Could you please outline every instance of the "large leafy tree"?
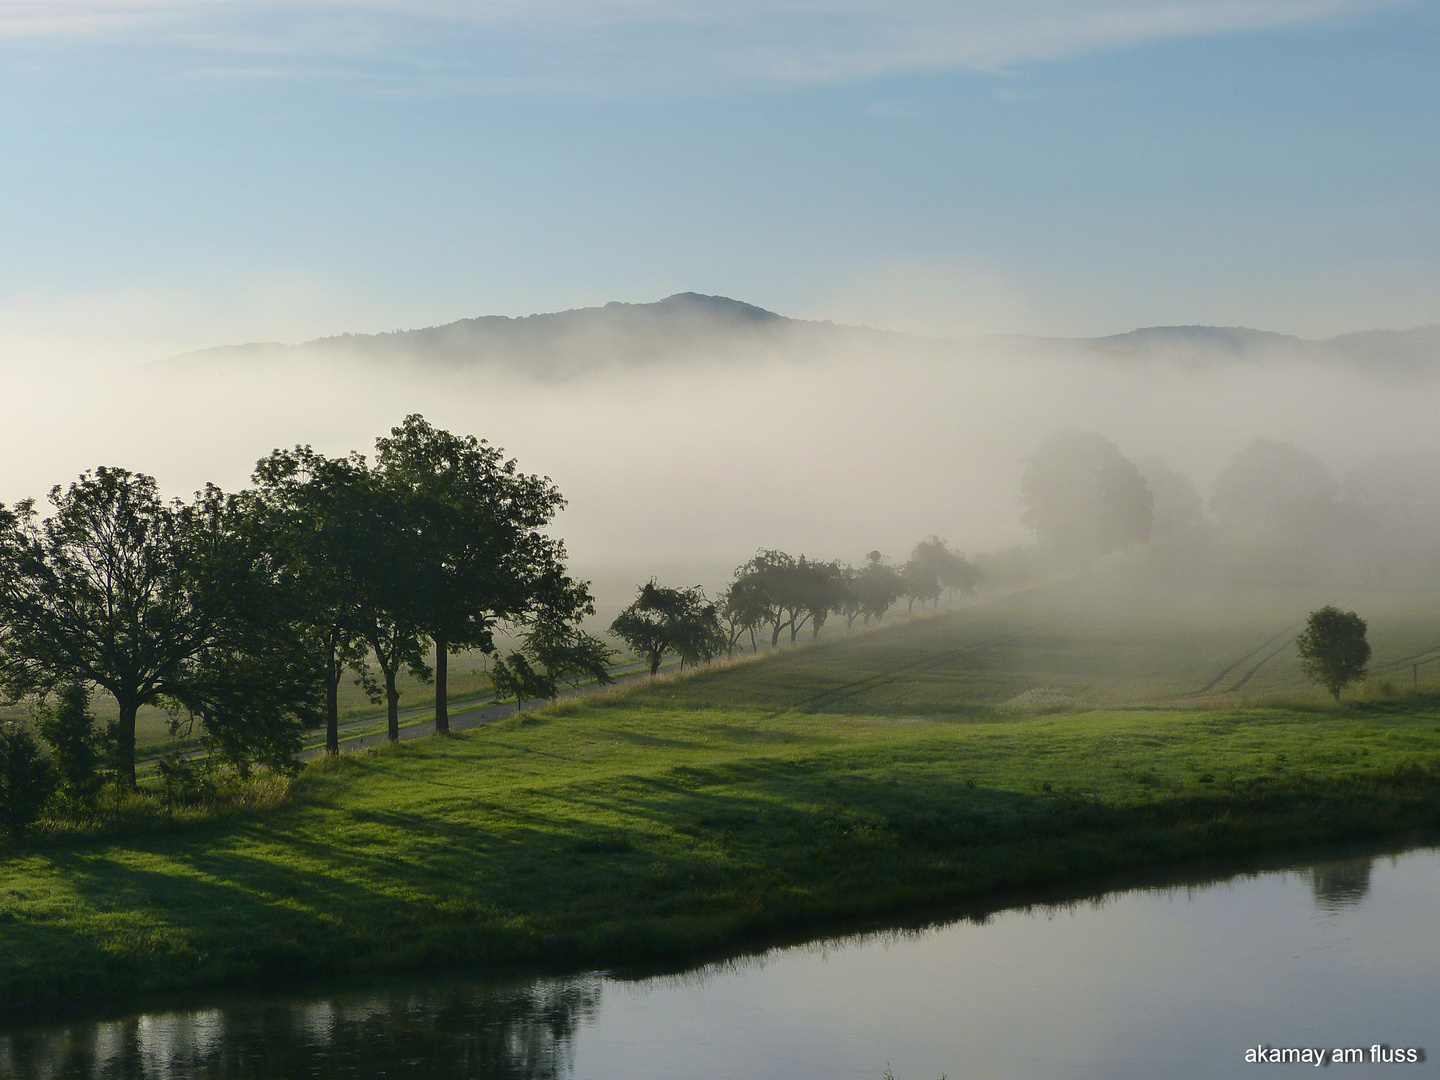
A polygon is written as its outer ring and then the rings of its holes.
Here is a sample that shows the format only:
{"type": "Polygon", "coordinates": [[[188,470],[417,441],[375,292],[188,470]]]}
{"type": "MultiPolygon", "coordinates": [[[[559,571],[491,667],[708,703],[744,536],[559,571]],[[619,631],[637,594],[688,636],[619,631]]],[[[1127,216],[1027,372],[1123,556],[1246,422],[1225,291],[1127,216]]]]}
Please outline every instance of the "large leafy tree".
{"type": "MultiPolygon", "coordinates": [[[[304,729],[315,724],[321,715],[321,683],[306,651],[299,592],[275,546],[273,534],[254,494],[227,495],[210,485],[190,504],[177,507],[188,551],[191,583],[197,608],[208,615],[210,632],[187,676],[165,696],[193,721],[200,721],[213,754],[244,771],[254,761],[279,769],[293,769],[304,729]]],[[[186,722],[176,718],[172,731],[186,722]]]]}
{"type": "Polygon", "coordinates": [[[209,487],[190,504],[163,502],[152,477],[103,466],[49,493],[55,513],[42,521],[28,499],[6,515],[0,534],[0,677],[9,693],[44,698],[60,687],[77,681],[103,688],[116,700],[115,753],[121,779],[134,785],[135,724],[139,708],[157,702],[177,705],[200,719],[238,757],[258,748],[260,758],[277,761],[296,740],[308,688],[291,664],[293,641],[283,612],[273,610],[272,569],[250,527],[244,501],[209,487]]]}
{"type": "Polygon", "coordinates": [[[430,553],[422,535],[424,526],[417,501],[403,484],[378,473],[354,495],[361,506],[356,521],[362,542],[354,552],[359,612],[358,630],[381,674],[378,683],[368,667],[360,668],[362,683],[373,701],[386,701],[388,739],[393,742],[399,741],[399,674],[404,669],[422,681],[429,681],[434,675],[426,661],[427,641],[423,590],[430,553]]]}
{"type": "Polygon", "coordinates": [[[563,575],[564,547],[542,532],[565,502],[550,478],[522,473],[515,462],[486,441],[438,429],[418,415],[411,415],[386,438],[377,439],[377,471],[396,499],[404,504],[412,562],[404,585],[415,627],[433,641],[435,650],[435,730],[448,732],[448,657],[452,649],[470,648],[492,653],[494,631],[502,623],[531,626],[544,621],[555,641],[555,626],[568,625],[588,601],[588,596],[557,617],[557,592],[546,599],[547,589],[563,575]]]}
{"type": "Polygon", "coordinates": [[[733,582],[727,593],[727,600],[733,599],[733,610],[743,615],[749,628],[768,624],[771,628],[771,647],[777,646],[783,627],[794,624],[798,609],[786,603],[794,599],[788,582],[798,562],[794,557],[782,551],[771,549],[760,549],[756,555],[736,569],[733,582]]]}
{"type": "Polygon", "coordinates": [[[1291,445],[1267,439],[1255,439],[1226,466],[1216,479],[1210,503],[1219,523],[1230,531],[1255,539],[1290,541],[1323,538],[1338,525],[1340,484],[1317,456],[1291,445]]]}
{"type": "Polygon", "coordinates": [[[303,628],[303,647],[323,686],[327,752],[338,753],[338,689],[347,668],[361,669],[364,653],[364,572],[370,544],[385,522],[377,520],[375,502],[367,490],[374,481],[363,457],[354,454],[341,458],[328,458],[306,445],[290,450],[277,450],[257,464],[253,477],[257,502],[281,575],[293,603],[295,624],[303,628]]]}
{"type": "Polygon", "coordinates": [[[1042,542],[1063,559],[1081,562],[1148,539],[1153,517],[1153,497],[1139,469],[1108,439],[1095,433],[1070,432],[1049,436],[1028,460],[1021,481],[1022,523],[1036,531],[1042,542]]]}

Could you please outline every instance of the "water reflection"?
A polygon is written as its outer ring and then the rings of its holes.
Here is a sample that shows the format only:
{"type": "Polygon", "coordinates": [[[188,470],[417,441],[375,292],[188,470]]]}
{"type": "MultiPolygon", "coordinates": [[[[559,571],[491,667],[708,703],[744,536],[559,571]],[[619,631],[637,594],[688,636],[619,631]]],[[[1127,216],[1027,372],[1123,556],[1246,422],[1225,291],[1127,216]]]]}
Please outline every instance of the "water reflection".
{"type": "Polygon", "coordinates": [[[1311,886],[1317,907],[1327,911],[1335,911],[1360,905],[1369,892],[1374,859],[1369,856],[1341,861],[1316,865],[1309,870],[1311,886]]]}
{"type": "Polygon", "coordinates": [[[488,1080],[552,1080],[572,1073],[575,1029],[597,1013],[601,982],[594,976],[505,988],[445,985],[378,994],[342,995],[298,1003],[238,1003],[222,1009],[161,1013],[0,1038],[0,1075],[15,1080],[267,1080],[292,1077],[481,1078],[488,1080]]]}
{"type": "Polygon", "coordinates": [[[1440,937],[1434,915],[1440,896],[1440,849],[1389,857],[1334,859],[1310,866],[1132,887],[1089,898],[983,913],[941,926],[894,928],[713,964],[683,974],[630,981],[599,975],[498,984],[457,978],[391,983],[379,991],[261,997],[0,1035],[0,1078],[10,1080],[648,1080],[880,1080],[888,1066],[900,1080],[1017,1080],[1042,1076],[1062,1080],[1215,1080],[1255,1076],[1244,1051],[1262,1043],[1280,1046],[1429,1046],[1430,1060],[1406,1070],[1407,1077],[1435,1076],[1440,1040],[1433,1003],[1440,998],[1440,937]]]}

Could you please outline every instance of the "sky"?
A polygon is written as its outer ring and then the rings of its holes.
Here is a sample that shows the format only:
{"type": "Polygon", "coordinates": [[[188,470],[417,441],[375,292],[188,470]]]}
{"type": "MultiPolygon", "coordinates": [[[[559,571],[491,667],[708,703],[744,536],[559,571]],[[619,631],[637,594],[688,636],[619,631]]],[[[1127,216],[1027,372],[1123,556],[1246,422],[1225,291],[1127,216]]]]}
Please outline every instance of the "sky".
{"type": "Polygon", "coordinates": [[[1245,325],[1311,336],[1440,322],[1440,5],[1398,0],[889,0],[589,0],[0,0],[0,347],[13,362],[82,354],[134,362],[213,344],[426,326],[486,313],[516,315],[689,291],[729,295],[790,315],[945,335],[1003,332],[1090,336],[1161,324],[1245,325]]]}

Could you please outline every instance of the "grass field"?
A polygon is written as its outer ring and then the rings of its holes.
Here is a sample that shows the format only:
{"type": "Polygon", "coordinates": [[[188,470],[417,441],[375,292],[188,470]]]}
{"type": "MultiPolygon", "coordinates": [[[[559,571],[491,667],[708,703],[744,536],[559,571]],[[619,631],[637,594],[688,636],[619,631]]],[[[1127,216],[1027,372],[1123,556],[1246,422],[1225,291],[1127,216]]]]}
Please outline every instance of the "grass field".
{"type": "MultiPolygon", "coordinates": [[[[849,636],[833,632],[818,645],[571,703],[443,740],[429,739],[307,768],[280,806],[250,813],[91,838],[38,837],[0,850],[0,998],[12,1007],[251,980],[478,963],[573,968],[698,958],[771,934],[820,932],[845,921],[964,901],[1003,902],[1006,890],[1061,883],[1124,868],[1360,838],[1429,834],[1440,827],[1440,692],[1387,689],[1333,706],[1307,689],[1281,654],[1230,692],[1289,619],[1274,597],[1251,597],[1222,611],[1200,598],[1097,603],[1077,586],[1007,597],[849,636]]],[[[1440,641],[1424,597],[1369,598],[1377,665],[1440,641]]]]}

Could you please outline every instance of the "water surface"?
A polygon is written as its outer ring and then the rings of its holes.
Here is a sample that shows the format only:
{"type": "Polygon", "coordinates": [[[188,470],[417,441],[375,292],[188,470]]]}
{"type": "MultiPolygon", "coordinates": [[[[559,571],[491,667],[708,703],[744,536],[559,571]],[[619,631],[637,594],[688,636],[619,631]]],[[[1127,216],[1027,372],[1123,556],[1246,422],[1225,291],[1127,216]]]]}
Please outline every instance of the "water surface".
{"type": "Polygon", "coordinates": [[[1427,1060],[1417,1064],[1334,1064],[1324,1075],[1435,1076],[1440,1033],[1440,848],[1351,859],[1185,887],[1129,889],[1075,904],[1012,910],[920,931],[872,933],[706,967],[678,976],[626,981],[601,974],[506,983],[458,979],[393,981],[370,990],[217,1000],[206,1007],[0,1032],[0,1076],[16,1080],[316,1080],[554,1078],[558,1080],[879,1080],[888,1066],[896,1080],[1037,1078],[1103,1080],[1299,1075],[1311,1065],[1245,1063],[1246,1048],[1425,1048],[1427,1060]]]}

